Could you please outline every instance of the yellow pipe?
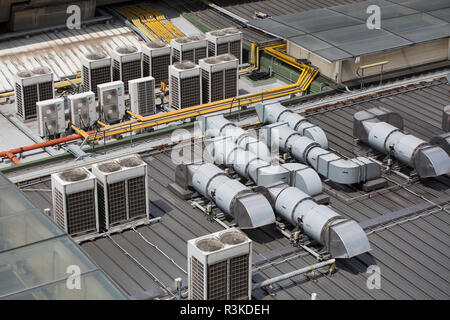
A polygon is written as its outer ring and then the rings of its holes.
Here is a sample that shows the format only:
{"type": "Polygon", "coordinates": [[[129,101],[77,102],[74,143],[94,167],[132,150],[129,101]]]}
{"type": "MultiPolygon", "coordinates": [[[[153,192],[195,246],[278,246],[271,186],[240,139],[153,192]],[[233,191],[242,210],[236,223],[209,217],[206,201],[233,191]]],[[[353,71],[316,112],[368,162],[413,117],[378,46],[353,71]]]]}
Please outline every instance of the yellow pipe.
{"type": "MultiPolygon", "coordinates": [[[[77,77],[77,78],[71,80],[72,82],[71,82],[66,80],[65,81],[61,81],[55,82],[54,86],[56,89],[60,89],[66,87],[71,86],[73,82],[74,83],[78,85],[79,84],[81,84],[81,78],[77,77]]],[[[0,98],[5,98],[11,96],[12,96],[16,93],[14,91],[10,91],[8,92],[2,93],[0,94],[0,98]]]]}
{"type": "Polygon", "coordinates": [[[145,118],[143,116],[130,112],[132,111],[127,110],[126,112],[132,116],[140,121],[145,121],[145,118]]]}
{"type": "Polygon", "coordinates": [[[85,138],[88,136],[88,132],[87,134],[84,130],[78,128],[74,125],[71,125],[72,129],[79,134],[84,138],[85,138]]]}

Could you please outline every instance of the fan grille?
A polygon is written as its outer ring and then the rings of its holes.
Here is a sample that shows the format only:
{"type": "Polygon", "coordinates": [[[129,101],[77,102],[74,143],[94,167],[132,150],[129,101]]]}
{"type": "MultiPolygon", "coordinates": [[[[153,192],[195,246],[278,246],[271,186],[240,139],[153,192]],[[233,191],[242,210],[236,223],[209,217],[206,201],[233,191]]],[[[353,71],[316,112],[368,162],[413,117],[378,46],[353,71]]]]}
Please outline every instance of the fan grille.
{"type": "Polygon", "coordinates": [[[87,178],[88,176],[88,174],[84,169],[80,168],[75,168],[63,172],[58,175],[61,180],[68,182],[74,182],[83,180],[87,178]]]}

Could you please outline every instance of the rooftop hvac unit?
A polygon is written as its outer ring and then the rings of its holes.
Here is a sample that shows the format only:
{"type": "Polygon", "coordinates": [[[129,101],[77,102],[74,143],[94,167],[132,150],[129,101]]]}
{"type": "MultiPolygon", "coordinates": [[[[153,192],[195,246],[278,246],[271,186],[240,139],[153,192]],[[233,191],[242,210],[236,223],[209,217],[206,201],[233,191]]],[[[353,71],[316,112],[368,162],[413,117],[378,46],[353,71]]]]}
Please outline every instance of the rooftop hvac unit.
{"type": "Polygon", "coordinates": [[[238,93],[238,70],[239,62],[235,57],[229,54],[224,54],[219,56],[206,58],[199,61],[199,64],[202,70],[202,99],[203,103],[211,102],[229,98],[236,97],[238,93]]]}
{"type": "Polygon", "coordinates": [[[84,168],[75,168],[59,173],[55,173],[51,175],[51,180],[53,199],[53,213],[55,222],[67,232],[72,235],[99,231],[99,226],[97,204],[96,179],[94,175],[84,168]]]}
{"type": "Polygon", "coordinates": [[[98,98],[97,86],[100,84],[111,82],[112,79],[111,74],[111,58],[103,52],[96,52],[92,53],[89,53],[84,56],[81,56],[82,68],[82,82],[84,91],[90,91],[94,92],[95,97],[98,98]]]}
{"type": "Polygon", "coordinates": [[[17,114],[23,121],[37,117],[37,112],[36,103],[39,101],[54,99],[54,94],[53,73],[47,68],[41,67],[31,70],[24,70],[17,73],[15,77],[15,84],[16,106],[17,114]]]}
{"type": "Polygon", "coordinates": [[[151,115],[156,113],[155,96],[155,79],[150,76],[148,77],[132,80],[129,82],[130,90],[130,97],[131,111],[136,114],[143,116],[151,115]]]}
{"type": "Polygon", "coordinates": [[[251,269],[252,241],[243,233],[234,227],[225,231],[215,233],[194,239],[188,241],[188,292],[190,300],[251,300],[251,269]]]}
{"type": "Polygon", "coordinates": [[[169,67],[169,105],[174,108],[180,109],[201,104],[201,70],[199,66],[190,61],[185,61],[181,62],[177,62],[169,67]]]}
{"type": "Polygon", "coordinates": [[[141,52],[136,47],[132,46],[125,46],[117,48],[111,52],[112,62],[112,75],[113,81],[121,80],[124,84],[125,94],[129,93],[128,92],[128,83],[130,80],[137,79],[142,77],[142,73],[141,52]]]}
{"type": "Polygon", "coordinates": [[[65,132],[65,119],[64,102],[64,98],[57,98],[38,102],[37,101],[38,117],[39,135],[42,137],[56,137],[60,134],[65,132]]]}
{"type": "Polygon", "coordinates": [[[148,217],[149,212],[148,207],[147,174],[147,164],[137,156],[126,157],[93,165],[92,172],[97,178],[98,207],[100,224],[102,228],[108,229],[113,225],[119,224],[129,220],[141,217],[148,217]]]}
{"type": "Polygon", "coordinates": [[[160,87],[162,81],[167,81],[169,77],[168,74],[168,68],[171,63],[171,49],[168,45],[163,42],[151,42],[145,44],[141,46],[142,54],[142,63],[143,75],[144,77],[151,76],[155,79],[155,86],[160,87]]]}
{"type": "Polygon", "coordinates": [[[91,91],[87,91],[87,92],[71,95],[68,96],[69,106],[70,106],[71,118],[72,124],[78,128],[85,129],[89,128],[95,123],[98,118],[96,107],[95,94],[91,91]]]}
{"type": "Polygon", "coordinates": [[[238,59],[239,63],[242,63],[242,45],[243,33],[236,28],[232,27],[229,28],[212,31],[206,33],[206,38],[208,42],[208,57],[229,53],[233,55],[238,59]]]}
{"type": "Polygon", "coordinates": [[[124,91],[124,83],[121,81],[116,81],[112,82],[98,85],[99,102],[100,108],[100,115],[103,115],[104,120],[110,124],[118,123],[123,118],[125,114],[124,91]]]}
{"type": "Polygon", "coordinates": [[[193,62],[198,63],[199,60],[207,57],[207,41],[204,35],[198,34],[199,35],[194,35],[177,38],[171,40],[171,62],[172,64],[178,61],[183,61],[188,60],[193,62]]]}

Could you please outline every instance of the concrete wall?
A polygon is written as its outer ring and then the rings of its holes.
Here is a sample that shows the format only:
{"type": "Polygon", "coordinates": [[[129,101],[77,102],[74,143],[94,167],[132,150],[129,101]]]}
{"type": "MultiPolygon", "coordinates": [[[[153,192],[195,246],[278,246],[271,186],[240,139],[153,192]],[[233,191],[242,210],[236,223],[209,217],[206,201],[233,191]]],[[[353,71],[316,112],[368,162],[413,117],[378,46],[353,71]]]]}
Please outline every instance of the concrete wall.
{"type": "MultiPolygon", "coordinates": [[[[435,62],[450,60],[450,38],[414,45],[401,49],[392,50],[365,56],[361,56],[359,64],[355,64],[354,60],[343,60],[341,66],[339,62],[330,62],[322,58],[317,56],[306,50],[302,49],[294,44],[288,42],[287,53],[296,58],[304,58],[309,60],[313,64],[319,68],[320,74],[336,82],[344,82],[357,79],[359,78],[356,73],[358,66],[365,65],[387,60],[390,62],[383,67],[383,72],[394,71],[411,67],[419,66],[435,62]]],[[[364,76],[378,75],[380,72],[380,67],[375,67],[364,70],[364,76]]]]}

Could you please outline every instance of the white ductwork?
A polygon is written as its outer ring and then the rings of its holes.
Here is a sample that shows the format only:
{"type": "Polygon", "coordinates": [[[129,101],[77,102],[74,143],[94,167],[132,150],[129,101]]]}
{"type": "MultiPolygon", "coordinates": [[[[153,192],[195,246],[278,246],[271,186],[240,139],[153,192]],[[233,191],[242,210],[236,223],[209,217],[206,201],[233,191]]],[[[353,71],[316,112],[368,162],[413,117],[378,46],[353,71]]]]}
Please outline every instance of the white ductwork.
{"type": "Polygon", "coordinates": [[[322,184],[319,176],[313,169],[307,166],[296,163],[288,164],[284,164],[280,166],[271,165],[268,156],[268,147],[262,142],[258,141],[254,138],[249,136],[247,132],[223,117],[223,115],[199,116],[200,123],[204,134],[208,137],[216,137],[220,138],[207,141],[209,145],[208,149],[216,164],[222,164],[233,167],[236,172],[242,176],[252,180],[258,185],[265,185],[273,183],[277,181],[284,181],[295,187],[299,188],[310,195],[316,195],[322,192],[322,184]]]}
{"type": "Polygon", "coordinates": [[[323,149],[328,149],[328,141],[325,132],[318,126],[311,123],[304,117],[294,112],[283,106],[278,102],[270,104],[265,104],[259,103],[255,106],[255,110],[261,123],[268,124],[279,122],[284,122],[288,123],[289,127],[298,132],[301,136],[305,136],[318,143],[323,149]]]}
{"type": "Polygon", "coordinates": [[[369,242],[365,233],[358,223],[352,220],[349,220],[341,216],[332,209],[326,206],[317,204],[312,198],[297,188],[288,186],[286,183],[278,183],[264,187],[263,192],[269,200],[274,208],[276,213],[283,217],[284,220],[295,226],[299,226],[308,236],[325,246],[330,253],[335,258],[351,258],[371,250],[369,242]]]}
{"type": "Polygon", "coordinates": [[[307,137],[301,135],[293,129],[285,122],[279,122],[262,127],[268,146],[277,147],[281,150],[286,152],[290,152],[295,159],[303,163],[308,164],[320,174],[334,182],[342,184],[354,184],[361,183],[381,177],[381,169],[379,165],[373,161],[364,157],[359,157],[351,159],[343,159],[335,153],[323,149],[318,143],[307,137]]]}
{"type": "Polygon", "coordinates": [[[403,126],[403,120],[400,115],[386,108],[380,107],[354,113],[354,126],[353,128],[354,136],[378,151],[392,155],[401,162],[415,169],[418,175],[423,178],[439,176],[450,172],[450,158],[446,151],[439,146],[433,146],[423,140],[411,135],[402,132],[403,126]]]}
{"type": "Polygon", "coordinates": [[[275,216],[272,207],[266,198],[262,195],[253,191],[238,181],[230,178],[221,170],[213,164],[209,163],[201,164],[181,164],[176,167],[176,183],[185,188],[189,186],[194,188],[198,193],[214,202],[222,211],[233,216],[236,222],[241,229],[248,229],[261,227],[275,222],[275,216]]]}

